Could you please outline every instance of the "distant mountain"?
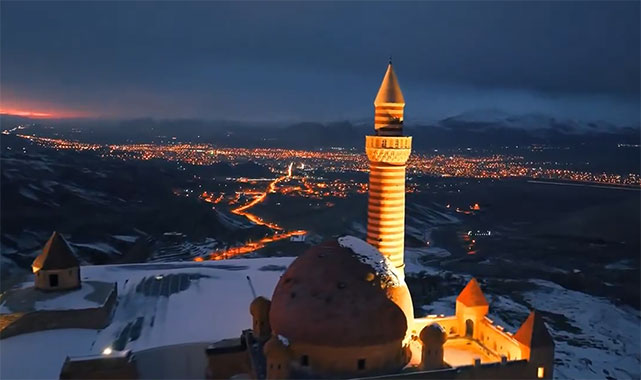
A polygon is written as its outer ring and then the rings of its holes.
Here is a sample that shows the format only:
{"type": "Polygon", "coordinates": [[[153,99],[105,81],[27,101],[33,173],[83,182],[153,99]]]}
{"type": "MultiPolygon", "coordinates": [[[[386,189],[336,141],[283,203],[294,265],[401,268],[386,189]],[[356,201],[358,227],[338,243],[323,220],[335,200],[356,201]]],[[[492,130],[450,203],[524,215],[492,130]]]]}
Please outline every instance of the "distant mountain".
{"type": "Polygon", "coordinates": [[[509,114],[497,109],[480,109],[482,110],[469,111],[441,120],[438,125],[450,128],[461,128],[468,129],[491,128],[495,129],[506,128],[511,128],[528,130],[530,131],[552,129],[562,133],[572,134],[593,133],[616,133],[628,129],[625,127],[620,127],[604,121],[582,122],[569,119],[560,119],[547,115],[539,113],[531,113],[519,115],[509,114]]]}
{"type": "MultiPolygon", "coordinates": [[[[0,115],[0,123],[3,129],[9,129],[16,125],[35,124],[29,128],[30,132],[43,136],[47,135],[100,143],[177,142],[181,141],[211,143],[219,146],[236,147],[271,147],[305,149],[318,149],[338,146],[346,148],[363,149],[364,135],[372,132],[372,124],[368,122],[341,121],[328,123],[302,122],[286,125],[275,123],[254,123],[223,120],[218,121],[191,119],[158,120],[150,118],[118,121],[90,120],[42,120],[0,115]]],[[[558,118],[538,113],[515,115],[495,109],[484,109],[466,112],[431,123],[406,123],[406,134],[414,136],[413,145],[415,150],[468,147],[479,148],[538,144],[575,146],[579,145],[638,144],[641,137],[639,126],[619,126],[603,121],[585,122],[558,118]]]]}

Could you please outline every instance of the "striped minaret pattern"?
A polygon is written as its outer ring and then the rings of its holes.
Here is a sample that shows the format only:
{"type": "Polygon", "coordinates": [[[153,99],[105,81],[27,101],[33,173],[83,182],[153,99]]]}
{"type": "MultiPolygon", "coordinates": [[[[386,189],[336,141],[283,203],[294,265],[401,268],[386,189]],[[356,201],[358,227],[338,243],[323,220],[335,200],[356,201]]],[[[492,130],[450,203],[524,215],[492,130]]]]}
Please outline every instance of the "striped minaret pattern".
{"type": "Polygon", "coordinates": [[[411,137],[403,136],[402,127],[405,102],[390,60],[381,86],[374,102],[375,108],[375,135],[366,136],[366,151],[370,165],[368,214],[367,242],[378,248],[381,253],[389,258],[391,262],[397,269],[399,274],[404,278],[405,182],[406,163],[411,153],[411,137]]]}

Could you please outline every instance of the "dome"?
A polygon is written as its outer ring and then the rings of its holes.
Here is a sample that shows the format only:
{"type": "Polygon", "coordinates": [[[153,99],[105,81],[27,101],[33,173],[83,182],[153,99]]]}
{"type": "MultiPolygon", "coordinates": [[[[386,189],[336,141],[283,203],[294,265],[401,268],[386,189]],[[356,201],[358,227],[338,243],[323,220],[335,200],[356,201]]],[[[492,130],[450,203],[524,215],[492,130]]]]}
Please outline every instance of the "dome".
{"type": "Polygon", "coordinates": [[[252,301],[250,305],[250,314],[255,317],[262,315],[266,315],[269,311],[271,302],[262,296],[258,296],[252,301]]]}
{"type": "Polygon", "coordinates": [[[293,342],[327,346],[359,346],[381,344],[403,340],[406,335],[408,324],[406,315],[413,315],[411,297],[405,283],[399,280],[391,265],[375,248],[361,240],[350,236],[345,236],[310,248],[294,261],[280,279],[273,294],[270,318],[274,332],[287,338],[293,342]]]}
{"type": "Polygon", "coordinates": [[[440,345],[444,344],[447,338],[445,331],[438,323],[433,323],[421,329],[420,336],[421,341],[425,344],[436,344],[440,345]]]}

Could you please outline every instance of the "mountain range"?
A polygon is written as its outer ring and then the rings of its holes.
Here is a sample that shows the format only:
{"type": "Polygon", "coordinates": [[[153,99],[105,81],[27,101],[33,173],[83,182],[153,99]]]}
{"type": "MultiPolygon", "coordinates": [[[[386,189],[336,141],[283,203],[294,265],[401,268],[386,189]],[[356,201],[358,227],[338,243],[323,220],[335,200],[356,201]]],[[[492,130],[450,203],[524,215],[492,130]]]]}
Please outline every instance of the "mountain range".
{"type": "MultiPolygon", "coordinates": [[[[102,120],[76,119],[58,120],[32,119],[0,114],[0,125],[3,130],[11,129],[17,125],[30,125],[37,130],[37,135],[52,135],[84,141],[103,143],[181,141],[214,143],[223,146],[264,147],[277,147],[307,149],[316,149],[332,147],[355,148],[360,149],[363,145],[363,135],[373,132],[371,123],[364,121],[342,121],[325,123],[315,122],[301,122],[284,125],[276,123],[254,123],[223,120],[177,119],[159,120],[150,118],[126,120],[102,120]]],[[[619,126],[603,121],[585,122],[558,118],[536,113],[513,115],[494,109],[485,109],[463,113],[434,122],[406,122],[405,133],[414,137],[414,149],[419,151],[443,148],[469,147],[476,148],[493,148],[507,146],[539,144],[566,145],[638,144],[641,136],[639,126],[619,126]]]]}

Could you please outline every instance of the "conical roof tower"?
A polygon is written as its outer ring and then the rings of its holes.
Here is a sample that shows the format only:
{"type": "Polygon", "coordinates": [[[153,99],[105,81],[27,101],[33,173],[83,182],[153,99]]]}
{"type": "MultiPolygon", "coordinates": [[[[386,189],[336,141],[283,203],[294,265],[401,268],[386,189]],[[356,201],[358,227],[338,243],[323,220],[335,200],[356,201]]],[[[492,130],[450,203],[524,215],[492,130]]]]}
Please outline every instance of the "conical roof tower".
{"type": "Polygon", "coordinates": [[[554,346],[553,340],[549,333],[547,328],[540,313],[532,311],[524,323],[514,335],[514,338],[521,343],[531,348],[547,347],[554,346]]]}
{"type": "Polygon", "coordinates": [[[374,102],[375,108],[375,130],[378,135],[397,136],[402,136],[402,129],[405,101],[396,76],[391,60],[390,60],[382,82],[374,102]]]}
{"type": "Polygon", "coordinates": [[[58,232],[54,231],[50,238],[46,243],[41,254],[36,257],[32,264],[32,269],[34,273],[40,270],[55,270],[72,268],[79,266],[79,262],[73,253],[70,247],[66,241],[58,232]]]}
{"type": "Polygon", "coordinates": [[[374,102],[374,106],[380,106],[388,104],[405,106],[405,101],[401,90],[398,81],[396,74],[395,74],[391,60],[390,61],[380,87],[374,102]]]}
{"type": "Polygon", "coordinates": [[[480,288],[479,284],[475,278],[472,278],[458,296],[456,300],[469,307],[482,306],[488,306],[489,304],[480,288]]]}

